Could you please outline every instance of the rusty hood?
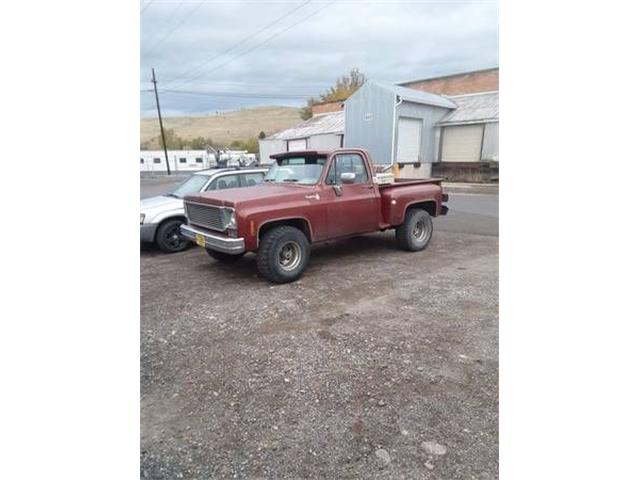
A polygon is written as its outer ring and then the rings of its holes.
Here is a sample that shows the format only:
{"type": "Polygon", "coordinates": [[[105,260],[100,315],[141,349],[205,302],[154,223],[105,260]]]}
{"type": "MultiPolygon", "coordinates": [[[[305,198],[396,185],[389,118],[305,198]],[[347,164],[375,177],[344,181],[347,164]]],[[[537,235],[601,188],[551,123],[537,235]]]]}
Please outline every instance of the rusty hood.
{"type": "Polygon", "coordinates": [[[285,203],[294,199],[298,199],[302,196],[314,186],[304,186],[292,184],[272,183],[263,183],[252,187],[237,188],[197,193],[186,196],[184,200],[188,202],[194,202],[216,206],[223,206],[237,208],[243,206],[248,206],[285,203]]]}

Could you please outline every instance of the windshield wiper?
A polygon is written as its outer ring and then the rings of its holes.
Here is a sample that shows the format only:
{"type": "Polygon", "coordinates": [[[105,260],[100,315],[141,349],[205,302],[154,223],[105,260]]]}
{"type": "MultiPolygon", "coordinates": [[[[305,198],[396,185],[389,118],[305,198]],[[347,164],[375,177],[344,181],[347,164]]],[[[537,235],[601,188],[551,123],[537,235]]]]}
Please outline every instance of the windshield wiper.
{"type": "Polygon", "coordinates": [[[288,178],[286,179],[281,180],[284,182],[296,182],[300,181],[298,179],[288,178]]]}
{"type": "Polygon", "coordinates": [[[262,181],[267,182],[274,182],[274,180],[272,179],[265,179],[262,181]]]}
{"type": "Polygon", "coordinates": [[[181,198],[179,196],[174,193],[168,193],[163,196],[165,196],[177,198],[181,198]]]}

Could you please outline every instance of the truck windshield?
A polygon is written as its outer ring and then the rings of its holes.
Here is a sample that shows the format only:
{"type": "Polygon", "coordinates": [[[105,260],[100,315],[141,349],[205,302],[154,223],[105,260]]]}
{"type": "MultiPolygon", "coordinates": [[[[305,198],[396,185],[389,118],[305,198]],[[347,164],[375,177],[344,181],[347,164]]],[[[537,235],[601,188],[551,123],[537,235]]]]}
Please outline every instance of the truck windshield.
{"type": "Polygon", "coordinates": [[[188,178],[177,187],[173,192],[167,195],[178,198],[183,198],[187,195],[194,193],[199,192],[210,177],[206,175],[195,174],[188,178]]]}
{"type": "Polygon", "coordinates": [[[279,159],[273,163],[265,177],[265,182],[286,183],[293,183],[307,185],[312,185],[318,182],[327,158],[321,157],[296,157],[294,158],[287,158],[279,159]]]}

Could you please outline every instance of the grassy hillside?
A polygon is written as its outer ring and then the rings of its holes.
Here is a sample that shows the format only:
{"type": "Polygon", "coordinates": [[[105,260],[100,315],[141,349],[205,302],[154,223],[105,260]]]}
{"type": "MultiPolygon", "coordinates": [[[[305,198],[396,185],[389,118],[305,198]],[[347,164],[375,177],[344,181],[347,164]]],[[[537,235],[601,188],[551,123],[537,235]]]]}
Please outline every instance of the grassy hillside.
{"type": "MultiPolygon", "coordinates": [[[[252,137],[257,137],[261,130],[268,135],[292,126],[302,121],[297,108],[276,106],[259,107],[214,115],[195,117],[163,117],[164,129],[173,129],[178,136],[187,139],[192,139],[198,137],[211,138],[212,141],[227,144],[234,140],[245,140],[252,137]]],[[[158,121],[156,117],[140,119],[140,141],[144,142],[159,135],[158,121]]]]}

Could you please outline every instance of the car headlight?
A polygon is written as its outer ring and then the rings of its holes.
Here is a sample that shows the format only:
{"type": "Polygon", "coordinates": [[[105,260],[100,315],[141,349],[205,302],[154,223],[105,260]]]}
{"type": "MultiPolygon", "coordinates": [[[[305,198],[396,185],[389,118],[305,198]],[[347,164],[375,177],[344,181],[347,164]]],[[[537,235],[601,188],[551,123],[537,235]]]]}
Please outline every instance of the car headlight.
{"type": "Polygon", "coordinates": [[[145,215],[144,213],[140,213],[140,224],[142,225],[144,223],[145,215]]]}

